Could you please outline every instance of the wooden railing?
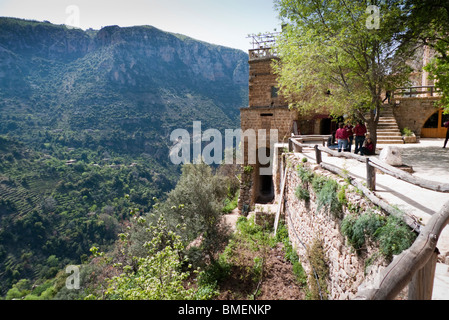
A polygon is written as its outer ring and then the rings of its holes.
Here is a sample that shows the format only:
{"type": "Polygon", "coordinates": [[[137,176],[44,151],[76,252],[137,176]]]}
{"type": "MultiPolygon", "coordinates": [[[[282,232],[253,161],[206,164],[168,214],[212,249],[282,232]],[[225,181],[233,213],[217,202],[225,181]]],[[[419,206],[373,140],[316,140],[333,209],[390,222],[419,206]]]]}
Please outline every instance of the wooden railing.
{"type": "Polygon", "coordinates": [[[429,97],[439,96],[441,90],[437,88],[434,86],[413,86],[411,87],[397,88],[393,93],[393,97],[429,97]]]}
{"type": "Polygon", "coordinates": [[[259,48],[255,49],[250,49],[249,52],[249,60],[254,60],[268,58],[273,58],[277,56],[276,50],[273,48],[259,48]]]}
{"type": "MultiPolygon", "coordinates": [[[[424,226],[412,216],[404,214],[373,194],[376,189],[376,169],[398,179],[432,191],[449,193],[449,184],[436,182],[417,177],[387,164],[374,157],[359,156],[348,152],[337,152],[325,147],[314,145],[316,161],[321,167],[343,177],[360,190],[375,204],[391,215],[399,217],[419,235],[413,245],[398,256],[393,261],[381,274],[376,283],[364,283],[359,288],[356,300],[393,300],[402,289],[409,285],[409,300],[430,300],[432,296],[434,277],[438,254],[437,243],[441,233],[449,221],[449,200],[439,212],[435,212],[428,223],[424,226]],[[367,172],[366,185],[352,177],[349,173],[333,165],[322,162],[322,151],[336,157],[350,158],[365,163],[367,172]]],[[[297,138],[289,138],[289,152],[301,152],[305,148],[312,147],[297,138]]],[[[309,141],[313,138],[309,137],[309,141]]]]}

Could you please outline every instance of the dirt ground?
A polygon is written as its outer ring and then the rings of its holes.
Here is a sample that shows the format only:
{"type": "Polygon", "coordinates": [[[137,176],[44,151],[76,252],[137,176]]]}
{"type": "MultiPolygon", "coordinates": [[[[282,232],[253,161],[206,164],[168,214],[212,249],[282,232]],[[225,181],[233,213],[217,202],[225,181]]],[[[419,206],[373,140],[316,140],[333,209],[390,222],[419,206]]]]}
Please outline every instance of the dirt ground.
{"type": "MultiPolygon", "coordinates": [[[[242,247],[235,254],[239,262],[237,266],[233,267],[230,277],[224,282],[220,284],[220,294],[217,300],[244,300],[248,299],[263,300],[304,300],[305,296],[304,290],[300,288],[293,273],[293,268],[291,263],[285,259],[282,244],[278,244],[276,248],[270,248],[263,253],[264,258],[263,271],[262,277],[260,281],[255,281],[248,274],[254,263],[254,259],[261,256],[262,253],[242,247]]],[[[238,213],[234,212],[226,216],[226,220],[230,225],[234,224],[238,218],[238,213]]]]}
{"type": "MultiPolygon", "coordinates": [[[[244,300],[248,299],[263,300],[304,300],[305,295],[304,292],[298,285],[293,274],[291,263],[284,259],[284,254],[280,245],[277,248],[271,249],[265,259],[264,270],[261,283],[255,283],[248,275],[248,269],[244,266],[234,267],[231,273],[231,277],[226,280],[226,282],[220,284],[220,289],[221,293],[217,300],[244,300]],[[257,292],[256,296],[253,295],[257,292]]],[[[255,256],[254,252],[243,250],[237,253],[246,258],[246,261],[252,262],[255,256]]]]}

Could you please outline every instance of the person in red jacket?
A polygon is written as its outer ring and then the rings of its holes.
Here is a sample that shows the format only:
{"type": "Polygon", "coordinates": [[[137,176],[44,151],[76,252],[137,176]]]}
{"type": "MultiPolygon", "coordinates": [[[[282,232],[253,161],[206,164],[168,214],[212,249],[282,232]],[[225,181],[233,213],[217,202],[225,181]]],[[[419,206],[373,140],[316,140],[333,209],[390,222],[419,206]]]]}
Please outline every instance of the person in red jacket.
{"type": "Polygon", "coordinates": [[[374,145],[371,139],[372,138],[367,138],[365,142],[364,148],[363,146],[360,151],[362,156],[369,155],[373,155],[375,154],[374,145]]]}
{"type": "Polygon", "coordinates": [[[362,150],[360,149],[362,148],[365,141],[365,137],[367,132],[367,129],[363,121],[359,121],[354,130],[355,138],[355,154],[359,154],[357,153],[362,150]]]}
{"type": "Polygon", "coordinates": [[[348,131],[344,128],[344,124],[342,123],[339,124],[339,129],[337,129],[335,137],[338,143],[338,152],[341,152],[342,150],[346,150],[348,146],[349,136],[348,131]]]}

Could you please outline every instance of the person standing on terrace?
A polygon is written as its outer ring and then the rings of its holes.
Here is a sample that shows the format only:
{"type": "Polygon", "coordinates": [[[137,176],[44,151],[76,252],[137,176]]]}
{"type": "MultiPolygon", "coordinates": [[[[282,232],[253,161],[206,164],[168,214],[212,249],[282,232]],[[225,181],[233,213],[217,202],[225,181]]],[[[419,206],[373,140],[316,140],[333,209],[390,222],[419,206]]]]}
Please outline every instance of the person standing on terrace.
{"type": "Polygon", "coordinates": [[[359,150],[360,152],[362,148],[365,141],[365,137],[367,132],[367,129],[363,121],[360,120],[356,126],[354,130],[355,138],[355,154],[358,154],[359,150]]]}
{"type": "Polygon", "coordinates": [[[340,151],[345,150],[348,148],[349,136],[348,131],[344,128],[344,124],[343,123],[339,123],[339,128],[336,133],[336,136],[335,136],[338,142],[338,152],[342,152],[340,151]]]}

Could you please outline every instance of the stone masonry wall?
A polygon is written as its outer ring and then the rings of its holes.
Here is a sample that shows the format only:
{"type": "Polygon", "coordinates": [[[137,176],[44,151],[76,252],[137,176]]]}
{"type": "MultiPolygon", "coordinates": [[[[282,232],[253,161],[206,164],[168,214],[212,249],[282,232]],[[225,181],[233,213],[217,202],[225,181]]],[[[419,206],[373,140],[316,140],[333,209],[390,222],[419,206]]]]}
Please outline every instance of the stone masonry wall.
{"type": "MultiPolygon", "coordinates": [[[[284,219],[289,231],[290,240],[297,250],[302,265],[309,276],[309,281],[315,281],[311,264],[310,264],[307,251],[305,247],[310,248],[316,239],[321,240],[329,269],[328,287],[326,288],[329,300],[346,300],[354,298],[358,289],[367,276],[371,280],[383,268],[387,266],[387,262],[380,258],[376,260],[366,270],[365,261],[376,252],[376,248],[368,248],[363,254],[357,254],[346,241],[340,230],[341,220],[323,210],[317,212],[316,196],[309,186],[311,198],[306,202],[295,197],[295,190],[302,182],[297,173],[297,165],[302,162],[294,155],[287,155],[288,177],[285,196],[285,212],[284,219]]],[[[362,211],[370,207],[373,211],[377,211],[370,202],[357,192],[353,186],[349,185],[345,195],[349,203],[357,205],[362,211]]],[[[334,179],[341,184],[345,184],[344,180],[326,171],[322,170],[318,165],[308,165],[315,173],[334,179]]],[[[350,214],[349,208],[344,207],[344,215],[350,214]]]]}
{"type": "Polygon", "coordinates": [[[286,141],[291,135],[292,131],[293,121],[297,119],[297,113],[288,109],[287,107],[278,107],[272,108],[266,107],[268,108],[245,108],[241,109],[241,129],[244,131],[251,129],[255,130],[256,134],[259,129],[265,129],[268,137],[269,129],[277,129],[279,141],[286,141]]]}
{"type": "Polygon", "coordinates": [[[407,97],[403,98],[395,98],[399,104],[393,108],[393,111],[399,127],[402,131],[404,128],[408,128],[414,132],[417,136],[421,136],[421,130],[428,119],[434,113],[439,110],[435,106],[435,102],[439,100],[439,97],[412,97],[410,98],[407,97]]]}
{"type": "Polygon", "coordinates": [[[249,106],[252,107],[285,106],[287,105],[281,96],[272,96],[272,87],[277,88],[277,83],[276,76],[273,72],[272,67],[273,59],[268,58],[266,59],[249,60],[250,71],[249,69],[249,106]]]}

